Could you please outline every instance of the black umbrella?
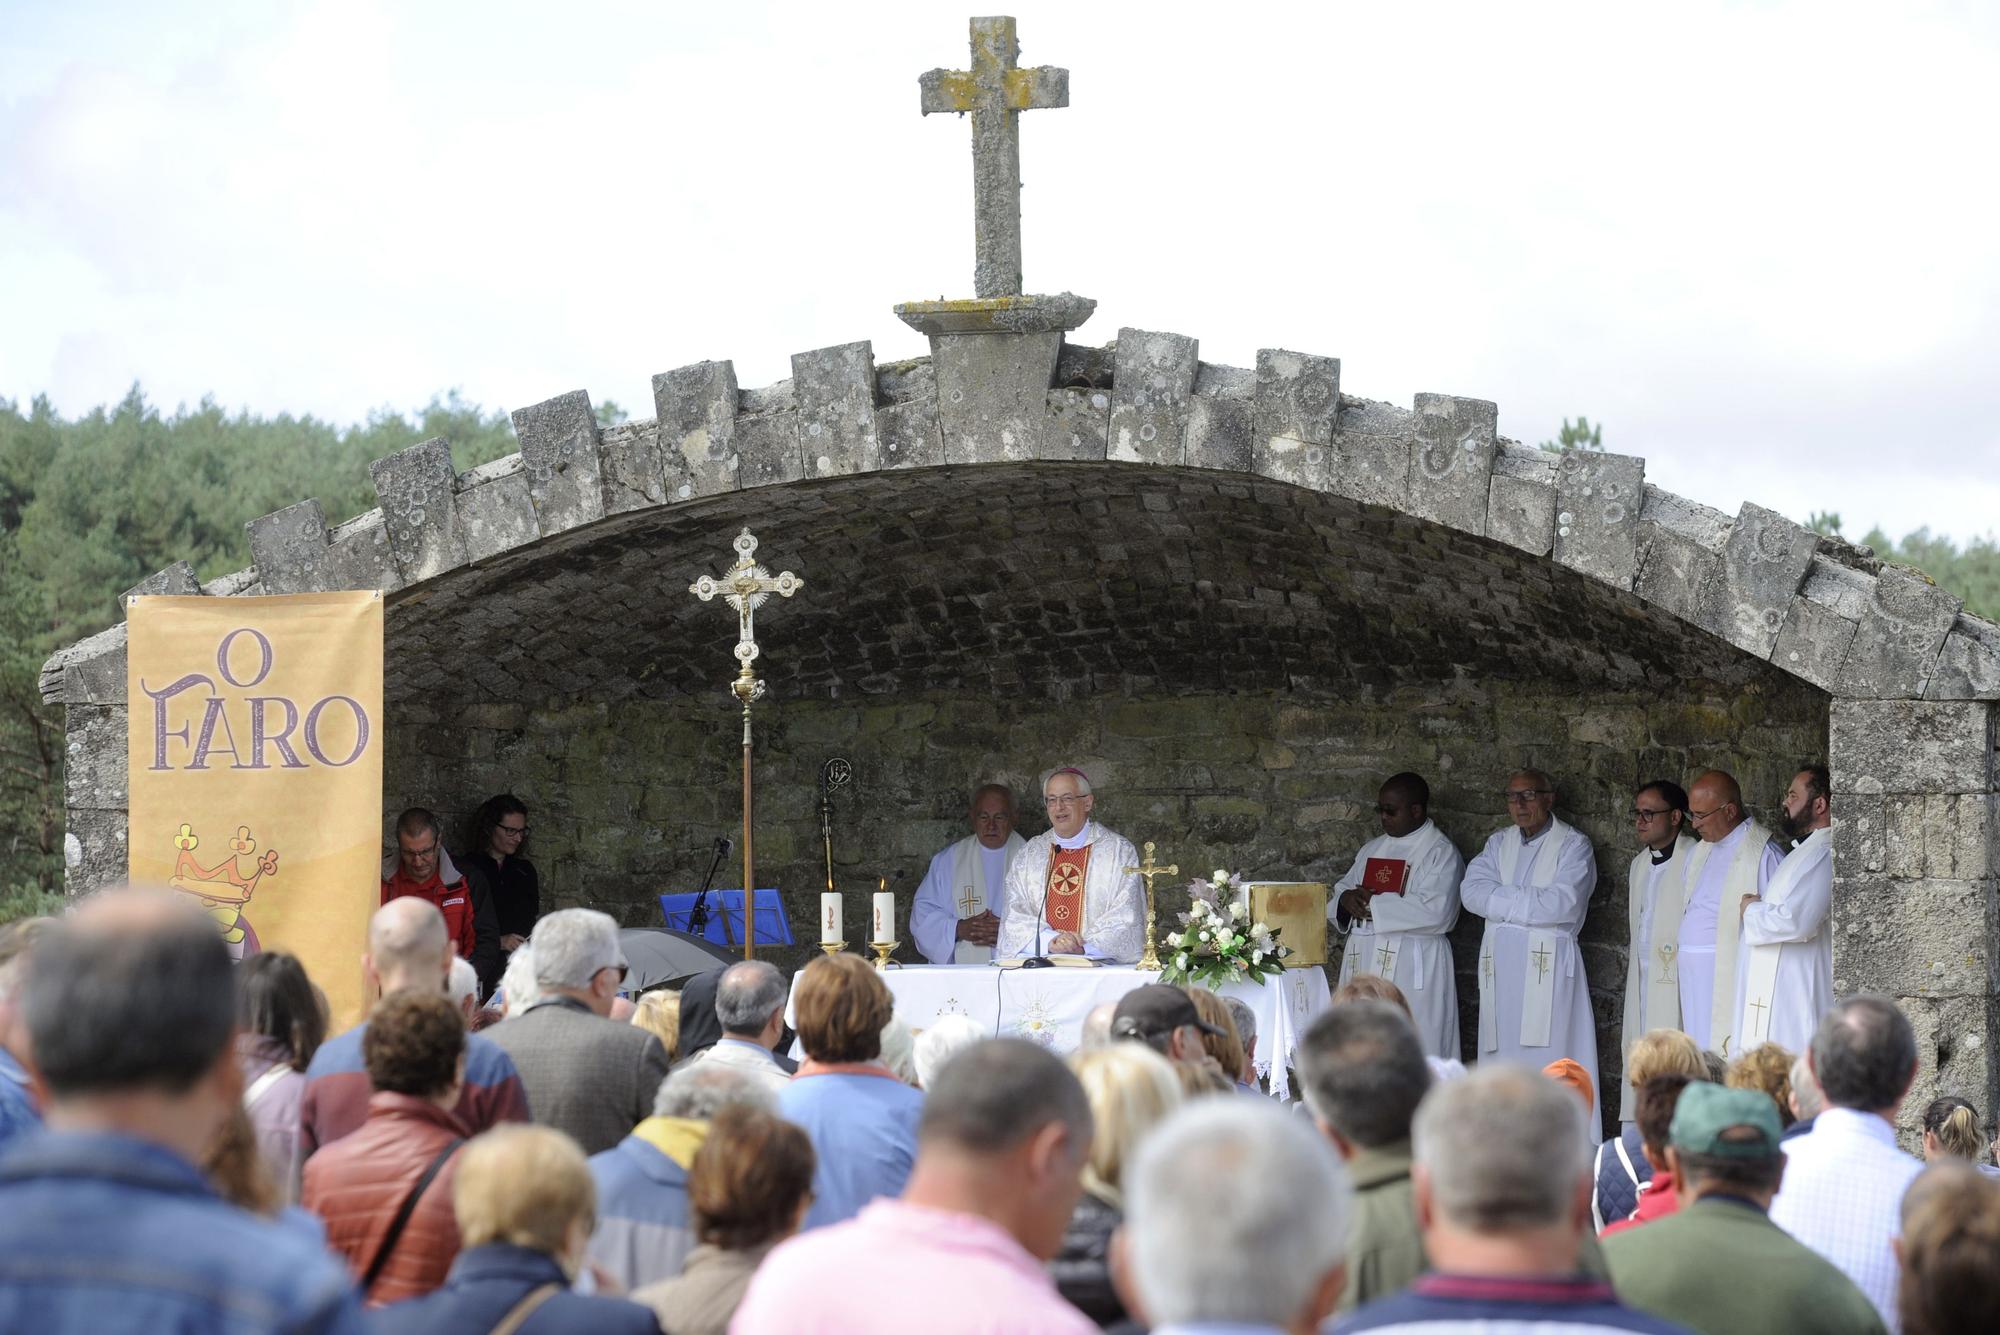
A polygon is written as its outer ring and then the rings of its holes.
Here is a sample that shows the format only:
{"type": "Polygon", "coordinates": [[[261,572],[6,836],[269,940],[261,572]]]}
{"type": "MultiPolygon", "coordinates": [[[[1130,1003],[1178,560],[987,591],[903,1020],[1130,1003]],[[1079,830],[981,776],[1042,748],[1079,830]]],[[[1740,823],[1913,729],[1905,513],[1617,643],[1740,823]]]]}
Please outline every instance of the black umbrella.
{"type": "Polygon", "coordinates": [[[620,940],[630,968],[624,986],[633,995],[662,986],[678,988],[693,976],[723,969],[741,958],[720,945],[686,933],[666,928],[637,927],[621,929],[620,940]]]}

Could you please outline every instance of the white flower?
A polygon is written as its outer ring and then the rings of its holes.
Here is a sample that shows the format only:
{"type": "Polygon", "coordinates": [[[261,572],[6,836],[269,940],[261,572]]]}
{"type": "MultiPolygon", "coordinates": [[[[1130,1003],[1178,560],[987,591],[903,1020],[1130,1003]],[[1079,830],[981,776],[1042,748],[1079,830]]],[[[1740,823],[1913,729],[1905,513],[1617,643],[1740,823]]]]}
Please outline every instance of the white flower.
{"type": "Polygon", "coordinates": [[[1251,958],[1253,964],[1262,964],[1266,954],[1265,950],[1260,948],[1253,951],[1251,958]]]}
{"type": "Polygon", "coordinates": [[[1189,962],[1189,958],[1187,954],[1183,952],[1178,955],[1176,959],[1176,966],[1181,969],[1186,969],[1189,962]]]}
{"type": "Polygon", "coordinates": [[[1259,921],[1251,926],[1250,930],[1253,935],[1258,935],[1267,934],[1270,930],[1267,924],[1259,921]]]}
{"type": "Polygon", "coordinates": [[[1177,947],[1181,945],[1182,941],[1182,937],[1180,933],[1170,933],[1167,938],[1167,944],[1171,947],[1177,947]]]}
{"type": "Polygon", "coordinates": [[[1232,902],[1230,906],[1230,915],[1232,919],[1239,920],[1247,916],[1247,909],[1239,902],[1232,902]]]}
{"type": "Polygon", "coordinates": [[[1230,877],[1229,873],[1225,870],[1221,869],[1216,869],[1212,875],[1212,879],[1213,883],[1219,886],[1228,884],[1230,877]]]}
{"type": "Polygon", "coordinates": [[[1211,931],[1204,929],[1198,933],[1199,940],[1206,942],[1211,939],[1211,931]]]}

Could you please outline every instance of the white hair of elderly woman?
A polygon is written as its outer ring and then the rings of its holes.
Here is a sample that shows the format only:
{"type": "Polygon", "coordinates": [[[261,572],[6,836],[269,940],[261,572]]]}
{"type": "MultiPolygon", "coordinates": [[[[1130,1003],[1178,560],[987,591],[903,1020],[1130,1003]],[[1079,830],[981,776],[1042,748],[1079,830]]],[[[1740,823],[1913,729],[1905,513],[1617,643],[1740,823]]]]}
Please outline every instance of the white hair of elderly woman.
{"type": "Polygon", "coordinates": [[[966,1014],[950,1014],[939,1018],[915,1038],[913,1059],[917,1086],[925,1088],[931,1087],[936,1075],[953,1055],[991,1035],[984,1027],[966,1014]]]}
{"type": "Polygon", "coordinates": [[[1347,1172],[1330,1145],[1305,1120],[1265,1100],[1207,1097],[1182,1106],[1144,1140],[1124,1177],[1131,1278],[1154,1326],[1211,1323],[1292,1329],[1331,1273],[1345,1262],[1353,1194],[1347,1172]]]}
{"type": "Polygon", "coordinates": [[[540,990],[535,980],[534,947],[530,944],[523,944],[513,952],[504,971],[499,993],[506,1014],[517,1015],[539,1000],[540,990]]]}
{"type": "Polygon", "coordinates": [[[463,1010],[467,999],[476,998],[479,984],[477,973],[473,965],[462,957],[454,955],[447,980],[447,995],[454,1005],[463,1010]]]}
{"type": "Polygon", "coordinates": [[[906,1084],[916,1084],[916,1072],[913,1059],[914,1037],[909,1026],[900,1016],[893,1015],[881,1032],[880,1060],[896,1078],[906,1084]]]}
{"type": "Polygon", "coordinates": [[[575,908],[553,912],[536,923],[532,936],[535,981],[541,990],[587,988],[597,973],[624,961],[616,921],[607,914],[594,910],[575,908]]]}

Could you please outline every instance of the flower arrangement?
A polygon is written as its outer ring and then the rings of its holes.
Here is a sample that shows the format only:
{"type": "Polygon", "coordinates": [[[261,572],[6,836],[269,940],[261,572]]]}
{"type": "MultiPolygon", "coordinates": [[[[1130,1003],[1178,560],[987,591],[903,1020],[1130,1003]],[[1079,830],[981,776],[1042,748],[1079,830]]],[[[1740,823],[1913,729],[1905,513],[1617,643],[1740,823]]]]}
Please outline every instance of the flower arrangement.
{"type": "Polygon", "coordinates": [[[1293,951],[1277,941],[1279,930],[1249,919],[1247,896],[1240,876],[1218,869],[1210,879],[1189,882],[1190,908],[1178,916],[1182,927],[1165,938],[1168,949],[1160,981],[1171,983],[1197,981],[1212,986],[1234,981],[1262,982],[1267,975],[1284,971],[1283,959],[1293,951]]]}

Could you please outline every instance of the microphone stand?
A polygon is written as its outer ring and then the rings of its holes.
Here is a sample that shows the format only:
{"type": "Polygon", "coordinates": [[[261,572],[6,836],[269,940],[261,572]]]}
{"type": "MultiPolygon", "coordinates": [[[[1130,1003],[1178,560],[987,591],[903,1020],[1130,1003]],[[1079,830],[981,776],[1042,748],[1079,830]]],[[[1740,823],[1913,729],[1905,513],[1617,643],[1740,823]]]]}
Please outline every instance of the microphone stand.
{"type": "Polygon", "coordinates": [[[1043,929],[1046,916],[1046,902],[1049,890],[1048,876],[1045,871],[1043,898],[1036,917],[1036,951],[1035,955],[1022,961],[1020,967],[1024,969],[1034,969],[1054,967],[1053,963],[1045,954],[1043,948],[1043,929]]]}
{"type": "Polygon", "coordinates": [[[709,914],[707,899],[715,875],[722,859],[730,850],[731,844],[727,836],[717,838],[714,848],[714,854],[700,890],[689,913],[689,934],[701,938],[706,928],[709,914]]]}

